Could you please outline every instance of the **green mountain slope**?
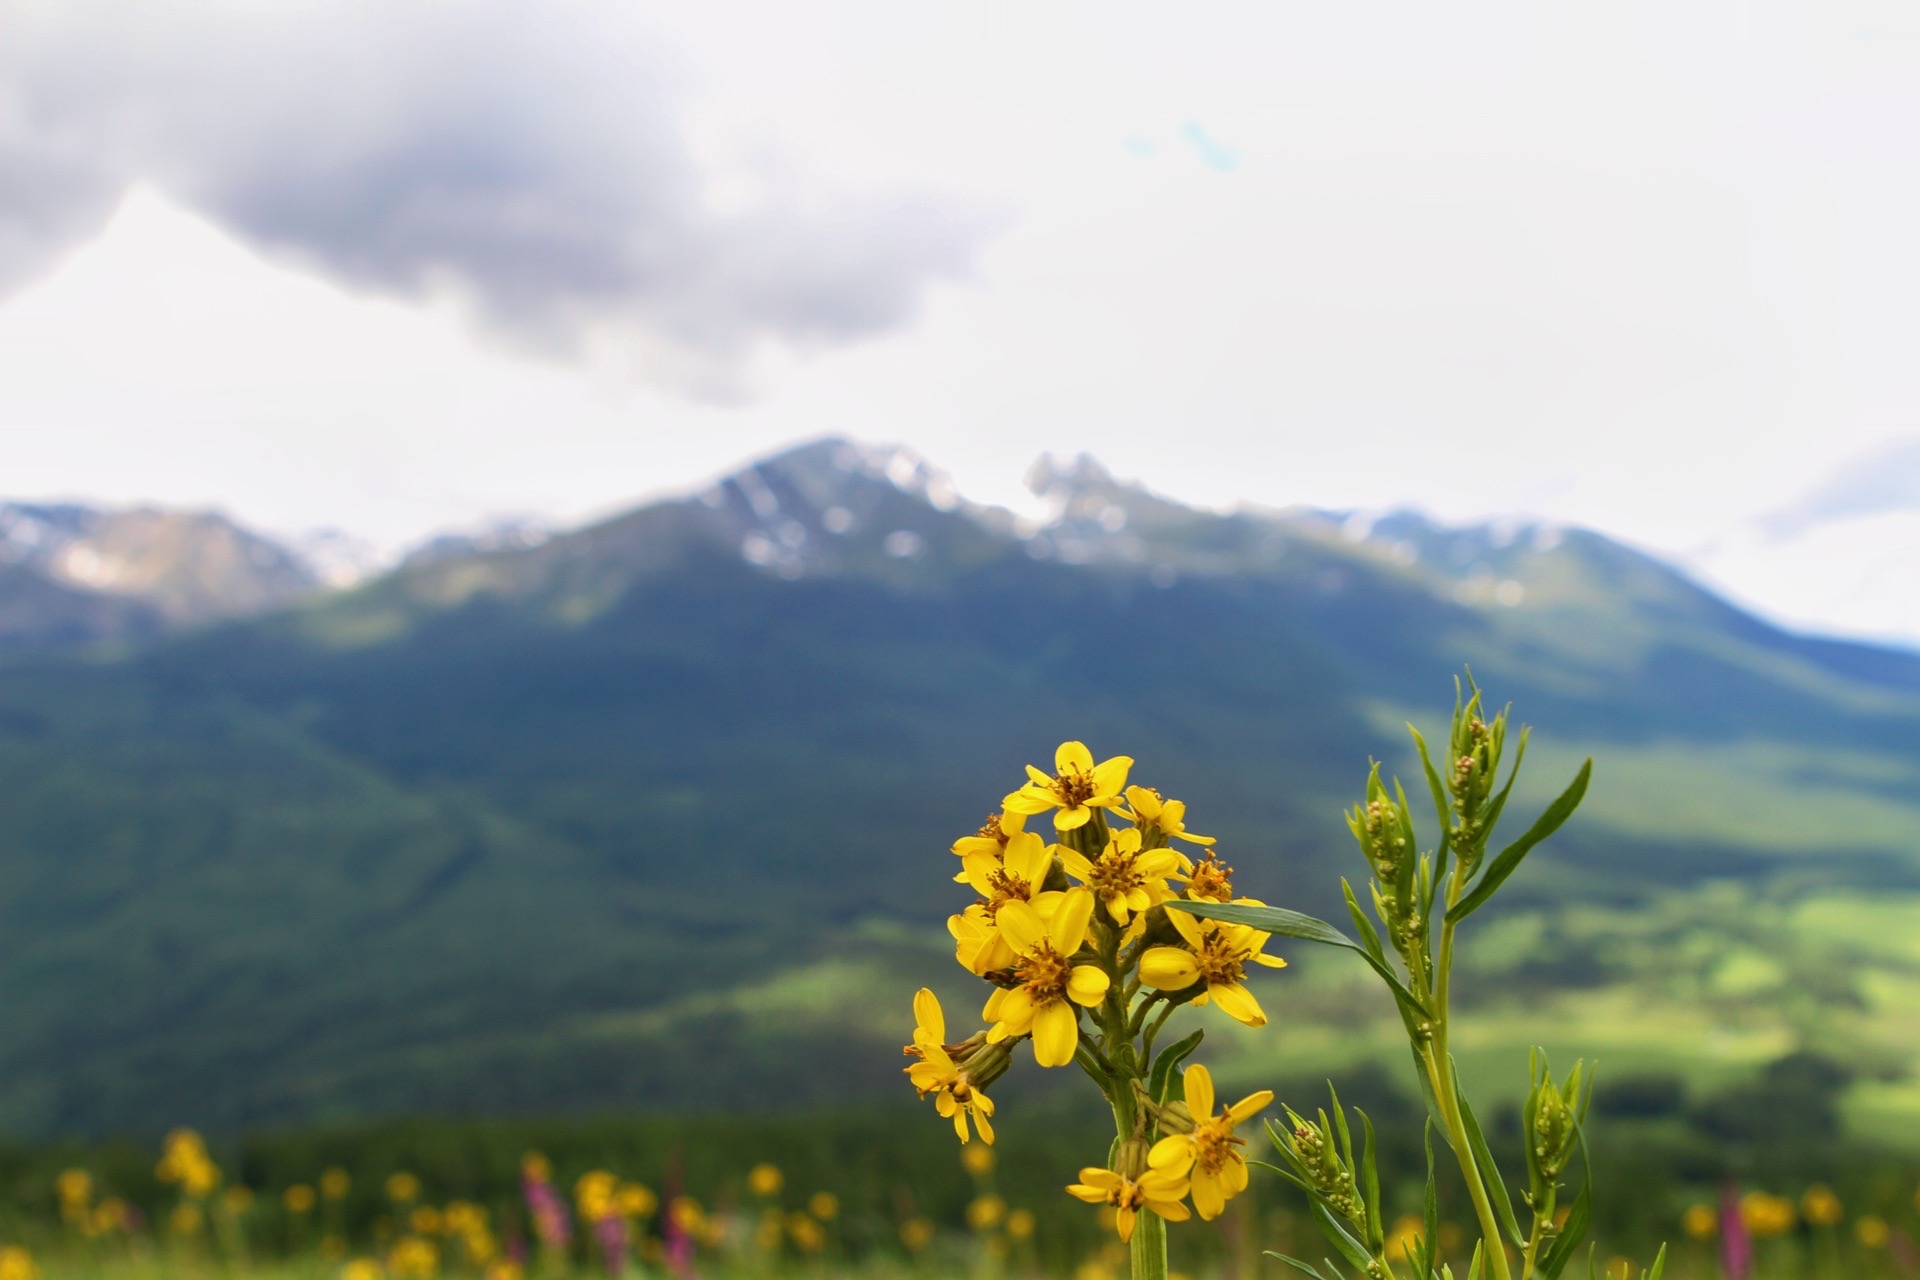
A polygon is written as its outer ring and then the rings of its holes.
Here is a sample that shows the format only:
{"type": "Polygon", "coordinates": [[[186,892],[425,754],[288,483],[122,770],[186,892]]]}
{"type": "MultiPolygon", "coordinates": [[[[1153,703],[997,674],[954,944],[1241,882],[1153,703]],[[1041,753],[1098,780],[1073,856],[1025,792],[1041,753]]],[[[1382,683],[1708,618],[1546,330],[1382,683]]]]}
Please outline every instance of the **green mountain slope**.
{"type": "MultiPolygon", "coordinates": [[[[1540,729],[1534,782],[1544,793],[1588,751],[1601,759],[1588,812],[1519,883],[1507,949],[1549,975],[1511,985],[1570,1019],[1568,996],[1601,988],[1631,1000],[1649,971],[1601,954],[1634,921],[1730,880],[1741,894],[1920,894],[1920,658],[1775,632],[1641,555],[1587,532],[1446,530],[1407,516],[1361,526],[1313,512],[1195,512],[1116,483],[1088,463],[1035,475],[1055,518],[1036,526],[964,504],[910,457],[828,441],[761,463],[699,498],[662,503],[534,547],[438,559],[314,603],[108,657],[21,656],[0,672],[0,1095],[0,1127],[22,1133],[252,1123],[372,1111],[589,1108],[617,1104],[785,1105],[896,1088],[901,1015],[911,988],[949,968],[939,920],[959,903],[945,846],[1063,737],[1134,755],[1268,898],[1324,912],[1349,852],[1339,812],[1377,753],[1404,770],[1402,718],[1431,721],[1462,662],[1540,729]],[[1606,929],[1562,930],[1574,909],[1615,913],[1606,929]]],[[[1343,1000],[1338,971],[1307,964],[1292,991],[1302,1013],[1343,1000]]],[[[1775,1018],[1751,1054],[1806,1029],[1775,1018]]]]}

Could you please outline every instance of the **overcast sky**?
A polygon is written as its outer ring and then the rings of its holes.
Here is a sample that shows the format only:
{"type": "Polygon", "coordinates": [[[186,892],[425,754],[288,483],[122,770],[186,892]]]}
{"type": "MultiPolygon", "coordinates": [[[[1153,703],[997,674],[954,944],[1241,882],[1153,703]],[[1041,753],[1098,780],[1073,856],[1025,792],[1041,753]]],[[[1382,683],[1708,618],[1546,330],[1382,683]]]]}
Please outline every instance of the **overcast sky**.
{"type": "Polygon", "coordinates": [[[829,432],[914,445],[979,499],[1010,502],[1035,455],[1085,451],[1171,495],[1204,504],[1414,505],[1451,520],[1516,514],[1589,524],[1670,556],[1771,615],[1806,626],[1920,640],[1920,18],[1905,4],[1286,5],[569,3],[0,3],[0,495],[214,506],[277,532],[335,525],[390,547],[500,514],[573,521],[702,480],[787,441],[829,432]]]}

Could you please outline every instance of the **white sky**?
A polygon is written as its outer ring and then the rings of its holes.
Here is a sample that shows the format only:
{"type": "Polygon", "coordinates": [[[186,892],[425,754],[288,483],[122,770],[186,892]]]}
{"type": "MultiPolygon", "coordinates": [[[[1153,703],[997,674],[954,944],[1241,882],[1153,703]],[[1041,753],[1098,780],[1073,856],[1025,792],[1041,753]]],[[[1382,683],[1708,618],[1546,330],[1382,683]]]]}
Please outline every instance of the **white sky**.
{"type": "Polygon", "coordinates": [[[914,445],[981,500],[1009,501],[1037,453],[1085,451],[1184,500],[1423,508],[1450,519],[1522,513],[1593,526],[1669,555],[1775,617],[1825,629],[1920,640],[1920,450],[1920,312],[1920,18],[1895,4],[1359,5],[779,5],[707,0],[653,11],[643,35],[715,207],[751,202],[769,172],[803,174],[808,190],[932,192],[993,227],[963,280],[931,277],[917,316],[859,340],[768,342],[749,366],[750,396],[691,397],[638,330],[602,327],[579,358],[536,357],[473,319],[454,288],[435,303],[276,255],[172,170],[140,173],[106,228],[0,303],[0,495],[214,506],[274,531],[337,526],[390,546],[504,513],[572,521],[701,480],[793,439],[830,432],[914,445]],[[1777,521],[1879,454],[1916,473],[1884,494],[1827,501],[1813,520],[1777,521]]]}

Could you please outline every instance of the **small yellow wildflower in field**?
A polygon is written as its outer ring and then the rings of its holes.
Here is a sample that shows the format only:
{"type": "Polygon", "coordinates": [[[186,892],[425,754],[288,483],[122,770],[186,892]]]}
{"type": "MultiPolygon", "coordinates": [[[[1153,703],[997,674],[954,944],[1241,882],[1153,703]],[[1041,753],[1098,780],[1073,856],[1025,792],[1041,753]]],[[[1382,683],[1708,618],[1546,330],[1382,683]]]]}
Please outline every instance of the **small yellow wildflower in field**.
{"type": "Polygon", "coordinates": [[[344,1264],[340,1272],[340,1280],[384,1280],[385,1273],[380,1263],[372,1258],[360,1257],[351,1260],[344,1264]]]}
{"type": "Polygon", "coordinates": [[[210,1194],[220,1183],[221,1173],[208,1155],[203,1141],[197,1132],[185,1128],[172,1131],[165,1139],[162,1158],[156,1169],[156,1177],[164,1184],[177,1185],[189,1196],[200,1198],[210,1194]]]}
{"type": "Polygon", "coordinates": [[[1833,1191],[1823,1184],[1814,1184],[1803,1194],[1800,1206],[1801,1215],[1809,1225],[1820,1227],[1831,1227],[1840,1223],[1844,1217],[1843,1205],[1833,1191]]]}
{"type": "Polygon", "coordinates": [[[994,1152],[988,1147],[964,1147],[961,1156],[963,1167],[976,1178],[984,1177],[992,1172],[995,1166],[994,1152]]]}
{"type": "Polygon", "coordinates": [[[38,1280],[39,1272],[33,1257],[25,1248],[15,1245],[0,1246],[0,1280],[38,1280]]]}
{"type": "Polygon", "coordinates": [[[1005,1069],[1008,1053],[987,1046],[983,1035],[962,1045],[945,1045],[945,1019],[936,996],[924,987],[915,997],[916,1026],[912,1043],[905,1047],[906,1054],[919,1060],[904,1069],[919,1096],[936,1093],[936,1108],[942,1116],[951,1118],[962,1144],[969,1142],[969,1119],[985,1143],[992,1144],[994,1137],[991,1121],[995,1106],[984,1091],[992,1076],[1005,1069]],[[964,1054],[965,1062],[956,1061],[956,1055],[964,1054]]]}
{"type": "Polygon", "coordinates": [[[1890,1228],[1884,1219],[1874,1215],[1864,1215],[1855,1222],[1855,1235],[1858,1242],[1863,1246],[1870,1249],[1878,1249],[1886,1247],[1890,1238],[1890,1228]]]}
{"type": "Polygon", "coordinates": [[[1056,753],[1056,771],[1051,777],[1031,765],[1027,767],[1030,782],[1004,799],[1003,811],[1028,816],[1054,810],[1054,825],[1061,833],[1087,825],[1092,819],[1094,810],[1117,804],[1133,763],[1130,757],[1114,757],[1096,765],[1088,748],[1078,741],[1061,744],[1056,753]]]}
{"type": "Polygon", "coordinates": [[[576,1207],[582,1222],[597,1223],[616,1214],[615,1197],[618,1187],[618,1178],[606,1170],[594,1170],[582,1175],[576,1182],[574,1190],[576,1207]]]}
{"type": "Polygon", "coordinates": [[[436,1236],[442,1234],[445,1227],[443,1216],[438,1209],[428,1205],[422,1205],[413,1209],[408,1217],[409,1228],[414,1234],[424,1236],[436,1236]]]}
{"type": "Polygon", "coordinates": [[[819,1253],[826,1245],[826,1236],[824,1230],[816,1220],[804,1213],[795,1213],[788,1216],[786,1222],[788,1237],[799,1251],[808,1254],[819,1253]]]}
{"type": "Polygon", "coordinates": [[[322,1173],[319,1182],[320,1192],[326,1199],[336,1201],[343,1199],[351,1188],[351,1178],[345,1170],[337,1167],[330,1167],[322,1173]]]}
{"type": "Polygon", "coordinates": [[[1024,830],[1025,815],[1017,813],[996,812],[990,816],[976,834],[957,839],[952,846],[952,853],[963,858],[973,854],[1000,855],[1008,845],[1010,838],[1024,830]]]}
{"type": "Polygon", "coordinates": [[[831,1222],[838,1218],[840,1210],[839,1199],[831,1193],[822,1191],[814,1194],[808,1201],[808,1211],[815,1218],[823,1222],[831,1222]]]}
{"type": "Polygon", "coordinates": [[[924,1218],[915,1217],[909,1219],[900,1226],[899,1233],[902,1243],[910,1252],[919,1253],[930,1245],[934,1237],[934,1229],[932,1224],[924,1218]]]}
{"type": "Polygon", "coordinates": [[[1795,1210],[1792,1202],[1768,1193],[1755,1191],[1748,1194],[1741,1199],[1741,1213],[1747,1229],[1756,1237],[1761,1238],[1783,1235],[1795,1225],[1795,1210]]]}
{"type": "Polygon", "coordinates": [[[484,1273],[484,1280],[524,1280],[524,1272],[521,1264],[510,1259],[497,1259],[489,1264],[484,1273]]]}
{"type": "Polygon", "coordinates": [[[440,1264],[439,1252],[434,1243],[416,1236],[404,1236],[390,1249],[387,1260],[387,1267],[396,1280],[430,1280],[438,1273],[440,1264]]]}
{"type": "Polygon", "coordinates": [[[310,1186],[303,1184],[296,1184],[287,1188],[282,1195],[283,1206],[289,1213],[300,1215],[308,1213],[314,1208],[316,1201],[314,1189],[310,1186]]]}
{"type": "Polygon", "coordinates": [[[621,1215],[632,1220],[649,1218],[658,1208],[658,1197],[649,1187],[634,1183],[622,1183],[616,1194],[616,1208],[621,1215]]]}
{"type": "Polygon", "coordinates": [[[1711,1205],[1697,1203],[1688,1207],[1682,1218],[1682,1226],[1685,1233],[1691,1238],[1702,1241],[1714,1239],[1718,1232],[1718,1215],[1711,1205]]]}
{"type": "Polygon", "coordinates": [[[1006,1223],[1006,1231],[1009,1237],[1016,1241],[1023,1241],[1031,1238],[1035,1232],[1036,1224],[1035,1215],[1028,1209],[1016,1209],[1009,1214],[1006,1223]]]}
{"type": "Polygon", "coordinates": [[[748,1174],[747,1183],[749,1189],[753,1194],[763,1197],[771,1197],[779,1194],[785,1184],[782,1172],[775,1166],[770,1163],[762,1163],[753,1167],[748,1174]]]}
{"type": "Polygon", "coordinates": [[[188,1202],[178,1205],[169,1216],[169,1228],[174,1234],[182,1236],[193,1236],[200,1232],[204,1224],[204,1213],[197,1203],[188,1202]]]}
{"type": "Polygon", "coordinates": [[[91,1175],[83,1169],[73,1168],[63,1171],[56,1179],[55,1186],[62,1217],[69,1222],[84,1222],[91,1206],[93,1183],[91,1175]]]}
{"type": "Polygon", "coordinates": [[[1076,851],[1062,846],[1058,858],[1068,874],[1086,886],[1100,901],[1117,924],[1126,927],[1132,917],[1173,896],[1167,886],[1166,878],[1181,868],[1181,857],[1169,848],[1143,849],[1141,832],[1137,829],[1125,829],[1115,832],[1098,858],[1093,860],[1076,851]]]}
{"type": "Polygon", "coordinates": [[[1005,1201],[997,1195],[986,1195],[975,1199],[967,1206],[966,1215],[968,1224],[974,1231],[985,1231],[999,1225],[1005,1216],[1007,1209],[1005,1201]]]}

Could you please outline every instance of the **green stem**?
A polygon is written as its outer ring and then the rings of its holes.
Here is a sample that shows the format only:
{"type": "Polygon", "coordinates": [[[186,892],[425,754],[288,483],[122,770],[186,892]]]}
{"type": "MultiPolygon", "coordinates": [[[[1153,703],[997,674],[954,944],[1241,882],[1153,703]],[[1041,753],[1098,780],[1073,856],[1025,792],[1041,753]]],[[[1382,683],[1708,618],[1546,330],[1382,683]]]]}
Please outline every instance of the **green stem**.
{"type": "Polygon", "coordinates": [[[1132,1280],[1166,1280],[1168,1270],[1166,1232],[1164,1220],[1152,1212],[1142,1209],[1138,1215],[1130,1244],[1132,1280]]]}
{"type": "Polygon", "coordinates": [[[1494,1280],[1512,1280],[1500,1227],[1470,1145],[1459,1108],[1448,1045],[1448,1002],[1455,924],[1449,916],[1464,887],[1457,868],[1449,880],[1447,902],[1449,917],[1443,925],[1436,977],[1433,1036],[1424,1050],[1424,1061],[1448,1137],[1462,1171],[1487,1250],[1487,1258],[1494,1280]]]}

